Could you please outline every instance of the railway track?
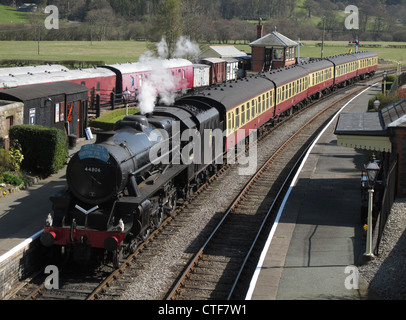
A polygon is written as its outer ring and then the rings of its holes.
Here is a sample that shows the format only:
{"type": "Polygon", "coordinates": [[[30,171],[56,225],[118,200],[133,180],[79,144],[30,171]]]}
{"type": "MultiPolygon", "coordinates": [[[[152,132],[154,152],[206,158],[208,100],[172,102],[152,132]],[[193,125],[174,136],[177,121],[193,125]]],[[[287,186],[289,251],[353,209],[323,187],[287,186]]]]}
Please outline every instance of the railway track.
{"type": "MultiPolygon", "coordinates": [[[[238,293],[238,281],[263,231],[271,228],[275,213],[284,195],[284,189],[292,178],[302,158],[323,124],[335,114],[337,102],[318,114],[302,127],[273,154],[251,179],[225,213],[223,218],[191,261],[167,298],[171,300],[202,299],[210,299],[221,300],[234,298],[241,299],[245,296],[245,292],[242,288],[238,293]]],[[[258,245],[258,249],[263,247],[258,245]]]]}
{"type": "MultiPolygon", "coordinates": [[[[283,167],[276,168],[272,170],[263,169],[262,178],[253,179],[255,183],[247,184],[247,190],[242,197],[236,198],[241,188],[237,187],[229,196],[239,205],[228,209],[230,201],[220,206],[214,215],[205,222],[203,220],[204,230],[221,229],[215,226],[221,221],[226,221],[230,232],[225,232],[220,236],[210,236],[211,239],[217,239],[222,245],[212,245],[211,249],[203,249],[204,258],[198,265],[202,268],[206,265],[211,265],[220,270],[218,266],[224,265],[223,272],[220,276],[209,272],[208,279],[198,280],[196,270],[188,281],[192,281],[207,289],[205,293],[196,293],[192,282],[187,283],[182,281],[182,289],[174,289],[178,299],[194,298],[213,298],[224,299],[230,295],[229,289],[224,289],[222,283],[233,286],[236,282],[236,274],[241,275],[242,262],[248,262],[247,253],[252,251],[252,243],[246,246],[245,240],[241,241],[240,234],[245,234],[249,230],[250,238],[259,238],[255,230],[262,224],[266,228],[264,221],[266,215],[272,216],[269,206],[276,201],[274,195],[286,179],[283,175],[274,175],[280,171],[286,173],[292,169],[283,167]],[[221,212],[231,211],[228,218],[223,219],[221,212]],[[230,247],[230,239],[236,240],[234,247],[230,247]],[[216,258],[211,262],[207,259],[211,256],[216,258]]],[[[181,233],[191,225],[192,221],[196,221],[195,210],[203,205],[210,207],[213,195],[219,187],[216,178],[225,175],[232,176],[235,172],[227,166],[223,169],[198,191],[201,195],[191,202],[186,202],[176,211],[175,218],[171,217],[142,244],[133,255],[126,260],[119,269],[113,272],[111,268],[99,266],[83,272],[81,276],[76,277],[71,273],[61,273],[61,287],[57,290],[46,290],[44,284],[40,285],[38,280],[33,281],[14,294],[14,299],[114,299],[120,296],[126,289],[129,283],[134,282],[143,277],[143,273],[153,265],[154,257],[162,253],[162,246],[176,233],[181,233]]],[[[196,240],[191,244],[186,252],[181,253],[173,274],[161,287],[171,287],[185,267],[194,263],[189,262],[195,260],[195,253],[202,251],[201,246],[207,236],[196,230],[196,240]]],[[[309,141],[315,133],[307,132],[303,129],[299,135],[309,141]]],[[[157,295],[158,299],[175,298],[165,290],[157,295]]],[[[297,149],[301,142],[296,145],[285,146],[284,149],[292,149],[298,157],[301,153],[297,149]]],[[[268,165],[276,166],[276,158],[281,159],[282,150],[268,165]]],[[[167,273],[166,266],[157,272],[167,273]]],[[[285,159],[279,162],[286,164],[287,159],[285,159]]],[[[297,163],[292,158],[289,163],[297,163]]]]}

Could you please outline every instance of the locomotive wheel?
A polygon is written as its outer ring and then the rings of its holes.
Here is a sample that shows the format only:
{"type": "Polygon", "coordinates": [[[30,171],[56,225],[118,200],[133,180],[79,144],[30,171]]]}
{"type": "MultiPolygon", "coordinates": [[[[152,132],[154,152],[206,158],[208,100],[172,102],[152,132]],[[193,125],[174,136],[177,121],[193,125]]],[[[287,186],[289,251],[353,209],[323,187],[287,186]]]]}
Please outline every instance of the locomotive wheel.
{"type": "Polygon", "coordinates": [[[165,217],[165,213],[163,209],[160,209],[158,212],[152,219],[155,228],[159,228],[161,225],[163,221],[164,223],[165,217]]]}
{"type": "Polygon", "coordinates": [[[168,216],[172,216],[172,218],[176,209],[177,201],[177,196],[175,193],[168,201],[168,203],[166,207],[165,212],[168,216]]]}

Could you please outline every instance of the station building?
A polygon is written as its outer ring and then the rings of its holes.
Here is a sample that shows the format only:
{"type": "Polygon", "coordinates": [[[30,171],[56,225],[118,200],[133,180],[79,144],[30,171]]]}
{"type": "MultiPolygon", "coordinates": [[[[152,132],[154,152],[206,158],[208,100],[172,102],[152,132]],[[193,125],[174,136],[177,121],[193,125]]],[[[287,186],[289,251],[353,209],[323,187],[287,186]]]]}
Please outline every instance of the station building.
{"type": "Polygon", "coordinates": [[[80,138],[85,136],[85,129],[87,125],[88,105],[88,88],[77,84],[66,82],[59,83],[43,84],[8,89],[0,91],[0,100],[9,101],[6,107],[0,107],[0,123],[5,117],[4,132],[12,125],[22,124],[37,125],[56,128],[64,130],[68,135],[72,135],[80,138]]]}
{"type": "Polygon", "coordinates": [[[278,32],[276,30],[276,26],[274,32],[264,35],[263,36],[264,27],[261,20],[257,26],[257,40],[249,44],[252,48],[252,72],[264,72],[296,64],[296,56],[297,48],[299,44],[278,32]]]}

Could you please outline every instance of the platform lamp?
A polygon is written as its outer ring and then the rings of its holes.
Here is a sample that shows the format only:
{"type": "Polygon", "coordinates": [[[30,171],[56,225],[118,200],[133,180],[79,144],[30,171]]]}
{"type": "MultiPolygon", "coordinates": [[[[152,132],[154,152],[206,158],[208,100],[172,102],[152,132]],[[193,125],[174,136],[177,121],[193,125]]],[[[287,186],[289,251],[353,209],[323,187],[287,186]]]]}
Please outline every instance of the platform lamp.
{"type": "Polygon", "coordinates": [[[375,258],[372,252],[372,221],[373,203],[374,185],[380,169],[379,165],[375,162],[375,158],[373,155],[373,160],[366,165],[365,169],[367,173],[369,190],[368,191],[369,195],[368,204],[368,216],[367,225],[368,227],[367,232],[367,236],[366,251],[364,257],[370,260],[375,258]]]}

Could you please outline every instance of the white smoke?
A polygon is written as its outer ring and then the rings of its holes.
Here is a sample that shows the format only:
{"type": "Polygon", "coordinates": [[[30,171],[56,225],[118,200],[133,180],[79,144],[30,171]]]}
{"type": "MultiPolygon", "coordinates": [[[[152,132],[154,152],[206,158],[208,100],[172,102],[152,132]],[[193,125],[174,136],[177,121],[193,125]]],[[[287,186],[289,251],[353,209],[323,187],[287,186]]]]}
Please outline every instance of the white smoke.
{"type": "Polygon", "coordinates": [[[193,58],[197,57],[200,53],[200,49],[198,44],[190,41],[190,39],[186,37],[182,36],[181,36],[177,42],[176,47],[174,52],[174,56],[177,58],[186,58],[193,57],[193,58]]]}
{"type": "MultiPolygon", "coordinates": [[[[157,45],[157,49],[158,57],[153,52],[149,51],[140,57],[139,63],[147,64],[146,69],[151,70],[151,74],[148,75],[148,79],[144,78],[138,94],[138,100],[141,113],[144,114],[153,112],[158,95],[160,96],[159,102],[169,106],[174,103],[176,96],[175,90],[180,84],[181,79],[173,76],[171,72],[167,70],[170,60],[166,60],[169,55],[169,50],[165,38],[163,38],[157,45]]],[[[192,57],[199,56],[200,50],[197,44],[192,42],[187,37],[181,37],[177,42],[174,54],[175,58],[192,57]]]]}

